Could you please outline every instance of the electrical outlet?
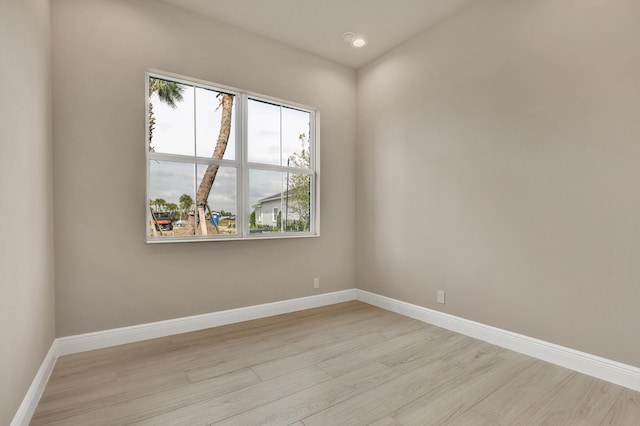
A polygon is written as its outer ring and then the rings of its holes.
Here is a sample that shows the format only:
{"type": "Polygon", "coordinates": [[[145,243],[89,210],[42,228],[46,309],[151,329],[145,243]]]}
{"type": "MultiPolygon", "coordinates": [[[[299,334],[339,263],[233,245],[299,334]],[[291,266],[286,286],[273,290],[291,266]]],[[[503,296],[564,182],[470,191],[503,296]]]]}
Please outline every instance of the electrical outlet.
{"type": "Polygon", "coordinates": [[[440,304],[445,304],[445,291],[441,290],[438,290],[437,293],[437,302],[440,304]]]}
{"type": "Polygon", "coordinates": [[[320,288],[320,278],[314,278],[314,288],[320,288]]]}

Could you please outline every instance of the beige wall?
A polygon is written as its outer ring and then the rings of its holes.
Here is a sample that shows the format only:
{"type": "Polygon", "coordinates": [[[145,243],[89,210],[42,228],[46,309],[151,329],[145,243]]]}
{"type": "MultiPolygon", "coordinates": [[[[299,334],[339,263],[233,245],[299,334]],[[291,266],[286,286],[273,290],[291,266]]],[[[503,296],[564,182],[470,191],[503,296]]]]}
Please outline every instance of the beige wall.
{"type": "Polygon", "coordinates": [[[52,159],[51,155],[49,5],[47,0],[11,0],[0,2],[0,80],[2,84],[2,100],[0,104],[0,207],[2,226],[0,242],[0,379],[0,424],[6,425],[10,423],[39,368],[54,338],[54,306],[52,204],[52,159]]]}
{"type": "Polygon", "coordinates": [[[640,2],[634,0],[534,1],[480,1],[451,19],[397,48],[358,72],[357,213],[357,275],[360,288],[634,365],[640,366],[640,100],[640,2]],[[447,290],[447,305],[436,304],[436,289],[447,290]]]}
{"type": "Polygon", "coordinates": [[[355,287],[355,71],[236,29],[193,15],[156,1],[54,0],[52,4],[54,123],[57,336],[63,336],[282,300],[355,287]],[[144,73],[147,68],[159,69],[313,106],[321,110],[322,206],[322,237],[311,239],[146,245],[144,241],[145,213],[145,130],[144,73]],[[321,289],[313,290],[313,277],[321,277],[321,289]]]}

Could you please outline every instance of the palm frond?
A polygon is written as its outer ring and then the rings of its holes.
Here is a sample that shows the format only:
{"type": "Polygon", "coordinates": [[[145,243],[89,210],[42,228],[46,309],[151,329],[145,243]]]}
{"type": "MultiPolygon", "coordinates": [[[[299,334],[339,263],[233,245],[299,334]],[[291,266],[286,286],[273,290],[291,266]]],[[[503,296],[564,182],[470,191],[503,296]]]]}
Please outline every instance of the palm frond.
{"type": "Polygon", "coordinates": [[[183,86],[176,82],[155,78],[150,78],[149,85],[149,97],[154,93],[157,93],[159,99],[174,109],[177,105],[177,102],[181,102],[183,98],[182,94],[184,90],[183,86]]]}

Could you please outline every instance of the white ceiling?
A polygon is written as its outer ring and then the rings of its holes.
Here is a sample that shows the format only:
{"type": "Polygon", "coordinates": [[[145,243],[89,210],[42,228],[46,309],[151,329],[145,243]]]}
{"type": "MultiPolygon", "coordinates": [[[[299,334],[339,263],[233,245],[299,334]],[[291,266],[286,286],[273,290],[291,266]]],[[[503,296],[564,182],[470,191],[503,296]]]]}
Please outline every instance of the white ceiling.
{"type": "Polygon", "coordinates": [[[163,0],[176,6],[232,25],[312,53],[353,68],[358,68],[420,32],[437,23],[459,9],[476,0],[163,0]],[[366,37],[368,45],[357,50],[345,43],[342,36],[346,32],[353,32],[366,37]]]}

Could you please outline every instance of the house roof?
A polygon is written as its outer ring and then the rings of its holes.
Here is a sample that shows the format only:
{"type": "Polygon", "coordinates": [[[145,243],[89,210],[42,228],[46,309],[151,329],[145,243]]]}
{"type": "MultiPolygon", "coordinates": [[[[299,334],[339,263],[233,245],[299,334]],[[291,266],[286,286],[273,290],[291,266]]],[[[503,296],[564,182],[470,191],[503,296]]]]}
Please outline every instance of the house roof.
{"type": "Polygon", "coordinates": [[[267,202],[277,200],[283,198],[283,194],[286,194],[286,190],[284,193],[282,192],[266,197],[262,199],[258,200],[258,204],[265,202],[267,202]]]}

